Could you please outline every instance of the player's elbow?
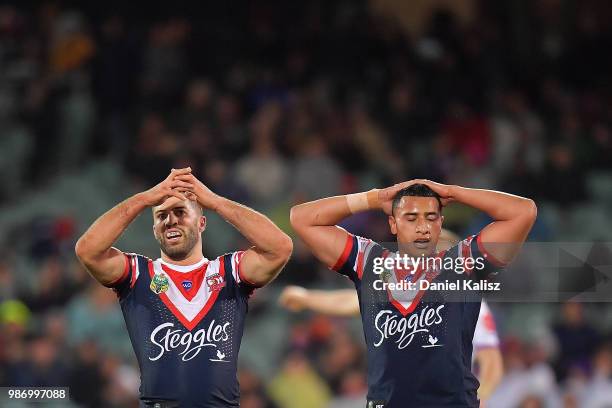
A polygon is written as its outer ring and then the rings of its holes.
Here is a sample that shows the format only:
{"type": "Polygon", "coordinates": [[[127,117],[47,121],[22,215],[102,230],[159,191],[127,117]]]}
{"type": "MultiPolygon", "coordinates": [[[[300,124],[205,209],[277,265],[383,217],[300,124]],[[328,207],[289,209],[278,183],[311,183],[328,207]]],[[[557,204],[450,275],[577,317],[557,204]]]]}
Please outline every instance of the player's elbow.
{"type": "Polygon", "coordinates": [[[90,254],[90,252],[85,239],[84,241],[83,237],[81,237],[77,242],[75,245],[75,253],[78,259],[82,261],[86,260],[90,254]]]}
{"type": "Polygon", "coordinates": [[[77,257],[83,265],[89,269],[95,266],[100,257],[100,253],[95,250],[91,246],[86,238],[81,237],[75,245],[75,253],[77,257]]]}
{"type": "Polygon", "coordinates": [[[534,223],[537,217],[537,206],[535,202],[531,199],[525,199],[523,213],[525,218],[529,220],[530,224],[534,223]]]}
{"type": "Polygon", "coordinates": [[[293,242],[289,236],[283,233],[283,238],[281,239],[277,248],[278,256],[283,262],[283,264],[287,262],[292,254],[293,248],[293,242]]]}

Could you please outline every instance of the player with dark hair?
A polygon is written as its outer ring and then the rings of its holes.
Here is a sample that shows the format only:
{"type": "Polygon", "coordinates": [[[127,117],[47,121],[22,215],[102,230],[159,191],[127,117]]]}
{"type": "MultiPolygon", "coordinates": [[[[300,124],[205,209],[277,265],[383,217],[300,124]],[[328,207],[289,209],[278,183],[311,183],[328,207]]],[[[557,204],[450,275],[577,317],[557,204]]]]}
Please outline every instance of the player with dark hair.
{"type": "Polygon", "coordinates": [[[215,194],[191,174],[191,168],[173,170],[164,181],[148,190],[130,197],[101,216],[79,239],[75,248],[77,256],[94,278],[117,292],[128,331],[141,370],[140,406],[153,407],[239,407],[239,387],[237,379],[237,359],[247,311],[247,301],[253,291],[271,281],[285,265],[292,251],[292,240],[267,218],[253,210],[215,194]],[[202,235],[207,224],[202,208],[214,211],[234,226],[254,246],[247,250],[228,253],[210,261],[203,256],[202,235]],[[149,206],[153,212],[153,233],[160,246],[162,256],[154,261],[137,254],[125,253],[112,246],[133,220],[149,206]]]}
{"type": "Polygon", "coordinates": [[[368,354],[368,408],[421,407],[478,407],[478,382],[471,370],[472,341],[480,307],[481,293],[477,290],[454,293],[449,289],[427,289],[437,283],[441,288],[484,280],[511,261],[526,238],[535,220],[537,211],[533,200],[499,192],[446,185],[426,180],[413,180],[384,189],[318,200],[292,207],[290,223],[317,258],[354,282],[357,292],[368,354]],[[435,252],[443,223],[442,207],[452,201],[456,201],[484,212],[494,220],[476,235],[468,237],[446,251],[435,252]],[[391,232],[397,236],[398,249],[395,253],[368,239],[352,235],[335,224],[352,214],[371,209],[383,210],[387,214],[391,232]],[[411,264],[385,263],[408,255],[411,264]]]}
{"type": "MultiPolygon", "coordinates": [[[[499,341],[494,318],[485,300],[483,298],[474,333],[473,344],[473,355],[474,365],[473,369],[479,381],[478,396],[481,402],[481,407],[486,406],[486,402],[501,381],[503,374],[503,362],[499,346],[499,341]]],[[[330,316],[343,317],[360,316],[359,298],[354,290],[350,289],[326,290],[314,290],[291,285],[284,288],[279,298],[279,303],[288,310],[294,312],[308,310],[330,316]]],[[[442,228],[436,251],[443,251],[449,249],[460,241],[459,236],[448,230],[442,228]]]]}

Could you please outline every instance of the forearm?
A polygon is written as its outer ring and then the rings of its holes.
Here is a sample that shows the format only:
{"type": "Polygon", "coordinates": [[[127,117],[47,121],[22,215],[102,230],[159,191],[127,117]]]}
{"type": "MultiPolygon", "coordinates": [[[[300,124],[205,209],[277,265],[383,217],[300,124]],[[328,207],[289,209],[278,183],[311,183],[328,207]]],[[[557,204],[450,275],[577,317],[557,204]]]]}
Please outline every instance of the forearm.
{"type": "Polygon", "coordinates": [[[490,398],[501,381],[503,374],[503,363],[499,349],[488,349],[486,350],[481,350],[476,353],[476,359],[479,365],[479,378],[480,386],[478,392],[480,398],[486,400],[490,398]]]}
{"type": "Polygon", "coordinates": [[[345,290],[328,291],[314,290],[309,290],[306,302],[306,306],[308,309],[318,313],[334,316],[350,317],[359,314],[359,305],[357,296],[354,290],[349,289],[345,290]]]}
{"type": "Polygon", "coordinates": [[[354,194],[339,196],[335,196],[301,204],[292,208],[291,215],[292,224],[306,226],[332,226],[337,224],[351,215],[360,212],[372,209],[380,209],[380,204],[378,198],[378,190],[369,190],[371,191],[354,194]]]}
{"type": "Polygon", "coordinates": [[[506,221],[524,217],[534,217],[535,209],[535,205],[531,199],[526,198],[506,193],[491,190],[475,189],[457,186],[450,186],[451,199],[484,212],[496,221],[506,221]]]}
{"type": "Polygon", "coordinates": [[[76,251],[80,258],[94,258],[107,252],[121,235],[133,220],[147,207],[141,193],[133,196],[120,203],[98,218],[79,239],[76,246],[76,251]]]}
{"type": "Polygon", "coordinates": [[[216,197],[213,210],[218,213],[221,217],[231,224],[252,244],[257,247],[258,251],[266,253],[273,253],[282,252],[288,245],[289,237],[268,218],[260,213],[243,205],[222,197],[216,197]]]}

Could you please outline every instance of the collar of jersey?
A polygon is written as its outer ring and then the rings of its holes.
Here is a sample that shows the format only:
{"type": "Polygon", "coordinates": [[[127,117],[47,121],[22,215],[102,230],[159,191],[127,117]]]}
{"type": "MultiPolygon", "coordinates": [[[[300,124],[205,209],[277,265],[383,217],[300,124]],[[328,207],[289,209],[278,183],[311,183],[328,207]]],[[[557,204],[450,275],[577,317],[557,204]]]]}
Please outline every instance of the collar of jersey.
{"type": "MultiPolygon", "coordinates": [[[[387,288],[388,299],[404,317],[413,312],[420,302],[426,290],[421,288],[407,307],[393,297],[392,291],[387,288]]],[[[422,276],[425,269],[420,266],[411,279],[412,282],[416,282],[422,276]]],[[[424,279],[430,282],[439,274],[439,270],[434,272],[425,274],[424,279]]],[[[445,250],[438,252],[435,256],[435,258],[444,258],[447,251],[445,250]]],[[[388,250],[383,255],[385,258],[391,254],[388,250]]],[[[394,268],[395,275],[398,280],[398,270],[394,268]]]]}
{"type": "Polygon", "coordinates": [[[178,265],[167,262],[160,258],[158,258],[161,264],[169,268],[173,271],[181,273],[188,273],[193,271],[201,267],[206,263],[210,262],[207,258],[203,257],[201,260],[196,263],[189,265],[178,265]]]}

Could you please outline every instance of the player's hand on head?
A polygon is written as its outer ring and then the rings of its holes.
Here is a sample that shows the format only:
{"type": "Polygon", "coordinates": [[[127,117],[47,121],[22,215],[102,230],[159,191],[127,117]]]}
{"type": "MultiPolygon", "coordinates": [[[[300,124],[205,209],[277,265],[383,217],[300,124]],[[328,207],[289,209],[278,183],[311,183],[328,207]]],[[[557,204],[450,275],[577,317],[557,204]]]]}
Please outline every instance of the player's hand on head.
{"type": "Polygon", "coordinates": [[[378,197],[380,204],[382,210],[388,215],[392,215],[392,203],[397,193],[404,188],[409,186],[414,181],[408,181],[406,182],[398,183],[386,188],[378,190],[378,197]]]}
{"type": "Polygon", "coordinates": [[[416,179],[416,183],[424,184],[439,195],[441,199],[443,207],[454,200],[452,196],[452,189],[450,185],[440,183],[425,179],[416,179]]]}
{"type": "Polygon", "coordinates": [[[215,210],[216,203],[219,196],[213,192],[203,183],[190,173],[182,174],[176,176],[177,180],[188,183],[194,187],[187,192],[187,198],[198,202],[202,207],[210,209],[215,210]]]}
{"type": "Polygon", "coordinates": [[[308,290],[299,286],[287,286],[282,292],[280,296],[278,301],[280,305],[289,310],[293,312],[298,312],[306,308],[307,301],[308,295],[308,290]]]}
{"type": "Polygon", "coordinates": [[[156,206],[161,204],[167,199],[171,197],[175,197],[181,200],[187,199],[185,192],[193,191],[194,187],[193,183],[178,178],[190,174],[191,174],[191,167],[179,169],[172,169],[169,175],[161,182],[143,193],[148,206],[156,206]]]}
{"type": "Polygon", "coordinates": [[[383,208],[387,214],[391,214],[391,206],[393,199],[398,192],[403,189],[415,184],[424,184],[439,195],[443,206],[444,206],[453,201],[451,186],[425,179],[414,179],[399,183],[379,191],[385,196],[380,198],[382,203],[384,203],[383,208]]]}

